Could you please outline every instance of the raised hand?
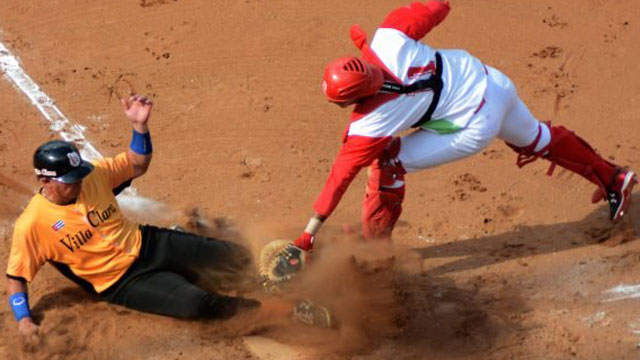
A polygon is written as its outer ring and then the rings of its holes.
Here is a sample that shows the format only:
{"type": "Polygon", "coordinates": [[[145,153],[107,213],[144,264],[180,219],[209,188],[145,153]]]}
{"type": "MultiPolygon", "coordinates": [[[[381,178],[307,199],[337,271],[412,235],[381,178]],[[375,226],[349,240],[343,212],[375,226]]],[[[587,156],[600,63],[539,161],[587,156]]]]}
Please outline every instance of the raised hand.
{"type": "Polygon", "coordinates": [[[132,121],[134,128],[140,132],[146,132],[147,123],[149,119],[153,105],[152,101],[138,94],[133,94],[127,99],[121,99],[124,112],[127,118],[132,121]],[[143,129],[138,129],[140,127],[143,129]]]}

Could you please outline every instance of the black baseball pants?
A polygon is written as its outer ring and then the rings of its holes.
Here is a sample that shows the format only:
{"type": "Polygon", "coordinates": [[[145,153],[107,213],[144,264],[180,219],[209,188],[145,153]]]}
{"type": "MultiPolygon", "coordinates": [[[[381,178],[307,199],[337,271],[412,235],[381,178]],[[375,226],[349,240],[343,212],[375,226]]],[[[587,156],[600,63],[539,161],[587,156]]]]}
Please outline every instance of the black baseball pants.
{"type": "Polygon", "coordinates": [[[120,280],[99,296],[110,302],[140,311],[182,318],[229,318],[241,309],[259,307],[260,303],[256,300],[220,295],[217,291],[240,287],[244,284],[251,283],[254,278],[251,255],[247,249],[231,242],[198,236],[193,234],[150,226],[142,226],[142,246],[139,257],[120,280]]]}

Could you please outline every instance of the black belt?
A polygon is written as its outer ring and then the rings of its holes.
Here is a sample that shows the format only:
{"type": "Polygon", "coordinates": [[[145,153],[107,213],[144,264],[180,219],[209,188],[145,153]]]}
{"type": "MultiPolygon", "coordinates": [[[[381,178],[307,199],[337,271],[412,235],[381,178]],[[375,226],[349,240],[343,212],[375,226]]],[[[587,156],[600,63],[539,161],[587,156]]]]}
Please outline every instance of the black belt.
{"type": "Polygon", "coordinates": [[[435,52],[436,64],[436,73],[427,79],[418,81],[412,84],[407,86],[395,83],[396,82],[385,82],[380,91],[403,94],[407,94],[419,91],[429,90],[433,90],[433,97],[430,105],[426,112],[417,122],[412,125],[413,128],[421,127],[425,123],[431,120],[432,116],[435,111],[440,98],[443,86],[442,75],[442,70],[443,66],[442,62],[442,58],[439,52],[435,52]]]}

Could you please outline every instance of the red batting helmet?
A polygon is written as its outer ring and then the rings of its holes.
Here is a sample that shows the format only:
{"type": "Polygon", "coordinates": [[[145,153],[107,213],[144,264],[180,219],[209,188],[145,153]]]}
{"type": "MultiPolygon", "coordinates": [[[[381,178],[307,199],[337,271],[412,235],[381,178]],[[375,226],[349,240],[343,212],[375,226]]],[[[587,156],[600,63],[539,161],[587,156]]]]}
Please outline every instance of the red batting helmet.
{"type": "Polygon", "coordinates": [[[380,68],[356,57],[347,57],[338,59],[328,64],[323,75],[323,91],[329,100],[333,102],[347,102],[375,94],[381,88],[384,81],[384,74],[380,68]]]}

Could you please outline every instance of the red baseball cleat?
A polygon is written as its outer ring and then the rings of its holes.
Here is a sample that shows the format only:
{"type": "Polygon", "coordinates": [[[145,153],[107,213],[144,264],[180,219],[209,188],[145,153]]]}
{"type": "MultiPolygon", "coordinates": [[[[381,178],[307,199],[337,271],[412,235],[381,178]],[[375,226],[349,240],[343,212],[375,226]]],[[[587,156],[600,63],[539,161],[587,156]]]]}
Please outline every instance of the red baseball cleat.
{"type": "Polygon", "coordinates": [[[592,202],[596,203],[601,200],[606,200],[609,202],[610,210],[610,219],[614,222],[616,222],[622,218],[629,207],[631,203],[631,196],[634,185],[638,183],[637,175],[632,170],[628,170],[624,171],[620,171],[613,180],[613,185],[608,188],[606,195],[601,188],[597,189],[592,198],[592,202]]]}

